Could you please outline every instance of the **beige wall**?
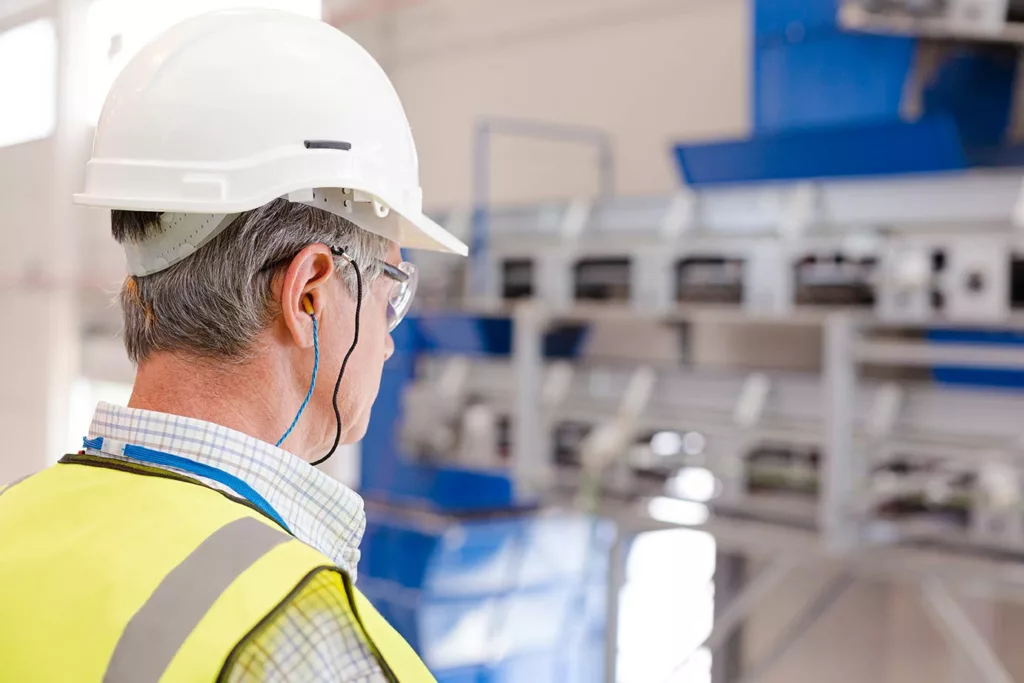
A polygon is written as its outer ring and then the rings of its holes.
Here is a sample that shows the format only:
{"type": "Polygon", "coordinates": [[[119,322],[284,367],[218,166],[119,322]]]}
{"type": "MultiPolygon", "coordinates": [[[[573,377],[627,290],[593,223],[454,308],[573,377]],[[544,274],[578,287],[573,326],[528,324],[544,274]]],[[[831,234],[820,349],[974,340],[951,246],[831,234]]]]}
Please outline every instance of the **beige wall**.
{"type": "MultiPolygon", "coordinates": [[[[470,203],[473,128],[485,116],[507,116],[580,125],[605,130],[613,137],[620,191],[627,194],[667,193],[679,183],[668,146],[675,140],[741,135],[748,129],[748,0],[518,0],[431,0],[399,13],[345,27],[385,64],[404,102],[418,144],[426,203],[434,208],[470,203]]],[[[592,192],[596,186],[593,154],[582,148],[560,144],[504,139],[495,141],[493,195],[497,201],[522,201],[592,192]]]]}

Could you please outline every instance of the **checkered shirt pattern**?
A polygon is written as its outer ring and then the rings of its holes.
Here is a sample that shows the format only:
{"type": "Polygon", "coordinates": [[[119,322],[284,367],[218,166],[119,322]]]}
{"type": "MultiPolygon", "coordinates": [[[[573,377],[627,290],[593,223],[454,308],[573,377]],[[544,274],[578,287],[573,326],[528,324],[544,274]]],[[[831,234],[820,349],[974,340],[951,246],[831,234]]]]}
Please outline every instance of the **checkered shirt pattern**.
{"type": "Polygon", "coordinates": [[[228,683],[312,681],[335,681],[349,683],[380,683],[384,679],[376,662],[358,631],[350,608],[344,600],[336,575],[324,572],[315,577],[289,604],[289,608],[280,613],[251,639],[226,676],[228,683]],[[340,637],[317,640],[306,634],[337,632],[340,626],[340,637]],[[361,656],[352,656],[356,650],[361,656]]]}
{"type": "MultiPolygon", "coordinates": [[[[355,580],[359,555],[358,547],[365,529],[366,520],[362,500],[354,491],[285,450],[231,429],[198,419],[123,407],[101,402],[95,411],[89,434],[90,438],[103,437],[106,442],[135,445],[190,459],[219,469],[241,479],[259,493],[283,519],[297,538],[325,554],[355,580]]],[[[129,457],[111,450],[105,443],[103,452],[87,448],[89,454],[132,461],[129,457]]],[[[168,467],[220,490],[230,490],[216,482],[168,467]]]]}
{"type": "MultiPolygon", "coordinates": [[[[328,556],[355,581],[361,539],[366,523],[362,500],[355,492],[287,451],[231,429],[197,419],[100,403],[97,407],[89,432],[89,438],[103,437],[103,450],[85,449],[91,455],[132,462],[116,445],[130,444],[164,452],[218,468],[243,480],[268,501],[299,539],[328,556]]],[[[269,681],[342,681],[346,683],[377,683],[386,680],[358,628],[344,595],[325,574],[313,580],[265,625],[262,633],[246,646],[227,677],[232,682],[269,681]]],[[[217,482],[170,467],[164,467],[221,490],[229,490],[217,482]]]]}

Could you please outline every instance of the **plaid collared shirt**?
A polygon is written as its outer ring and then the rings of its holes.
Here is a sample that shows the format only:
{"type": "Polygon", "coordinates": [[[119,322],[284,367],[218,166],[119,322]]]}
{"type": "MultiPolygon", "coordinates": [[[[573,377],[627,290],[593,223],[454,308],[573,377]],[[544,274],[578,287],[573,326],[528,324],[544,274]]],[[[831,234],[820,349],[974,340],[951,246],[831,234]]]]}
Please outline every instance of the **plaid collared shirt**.
{"type": "MultiPolygon", "coordinates": [[[[103,450],[87,449],[91,455],[131,461],[122,451],[125,444],[142,446],[218,468],[241,479],[267,500],[298,538],[329,557],[355,580],[359,553],[358,548],[366,523],[362,499],[352,490],[293,455],[270,444],[222,426],[190,418],[99,403],[90,428],[89,438],[103,437],[103,450]]],[[[313,580],[265,625],[262,638],[252,641],[240,655],[228,676],[228,681],[342,681],[348,683],[375,683],[386,680],[355,623],[344,596],[325,581],[313,580]]],[[[225,490],[220,483],[168,467],[217,489],[225,490]]]]}

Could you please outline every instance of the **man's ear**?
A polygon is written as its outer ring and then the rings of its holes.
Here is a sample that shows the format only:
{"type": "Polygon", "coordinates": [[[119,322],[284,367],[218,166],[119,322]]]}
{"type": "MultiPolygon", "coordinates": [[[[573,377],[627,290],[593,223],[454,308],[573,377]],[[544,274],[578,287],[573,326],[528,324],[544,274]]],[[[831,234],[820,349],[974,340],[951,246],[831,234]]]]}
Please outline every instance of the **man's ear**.
{"type": "Polygon", "coordinates": [[[283,320],[295,344],[302,348],[309,348],[313,345],[311,316],[315,316],[319,321],[325,308],[324,286],[335,272],[334,260],[329,248],[322,244],[311,244],[300,251],[292,260],[279,278],[273,293],[278,299],[281,308],[283,320]]]}

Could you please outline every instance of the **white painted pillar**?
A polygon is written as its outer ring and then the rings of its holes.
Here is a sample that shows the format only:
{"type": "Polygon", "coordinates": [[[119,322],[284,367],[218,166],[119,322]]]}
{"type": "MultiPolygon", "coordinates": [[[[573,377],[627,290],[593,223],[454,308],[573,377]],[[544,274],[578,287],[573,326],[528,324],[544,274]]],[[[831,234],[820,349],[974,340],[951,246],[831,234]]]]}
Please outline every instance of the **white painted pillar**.
{"type": "Polygon", "coordinates": [[[80,211],[71,207],[70,194],[80,188],[82,153],[88,146],[89,129],[81,114],[83,78],[80,47],[85,26],[85,0],[62,0],[41,6],[41,15],[54,21],[58,47],[55,133],[48,139],[0,149],[0,204],[3,208],[3,247],[0,251],[0,429],[5,441],[0,458],[0,481],[6,481],[40,469],[57,460],[71,445],[66,427],[71,384],[76,377],[79,351],[79,322],[76,315],[79,274],[76,259],[80,211]]]}

